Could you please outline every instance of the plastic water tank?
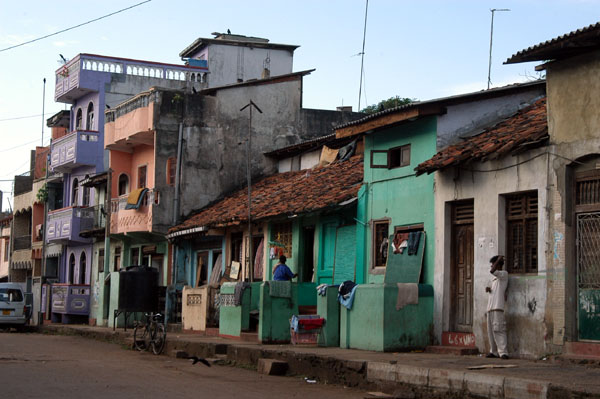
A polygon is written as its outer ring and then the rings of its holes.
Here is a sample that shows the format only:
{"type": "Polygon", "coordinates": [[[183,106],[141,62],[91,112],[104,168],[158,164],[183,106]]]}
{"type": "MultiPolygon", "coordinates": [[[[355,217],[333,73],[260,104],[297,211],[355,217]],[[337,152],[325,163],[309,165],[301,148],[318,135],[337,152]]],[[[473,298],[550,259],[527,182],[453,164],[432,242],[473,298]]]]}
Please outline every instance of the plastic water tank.
{"type": "Polygon", "coordinates": [[[119,294],[118,309],[122,311],[133,312],[149,312],[158,310],[158,284],[159,274],[157,269],[145,266],[130,266],[125,269],[121,269],[119,273],[119,294]]]}

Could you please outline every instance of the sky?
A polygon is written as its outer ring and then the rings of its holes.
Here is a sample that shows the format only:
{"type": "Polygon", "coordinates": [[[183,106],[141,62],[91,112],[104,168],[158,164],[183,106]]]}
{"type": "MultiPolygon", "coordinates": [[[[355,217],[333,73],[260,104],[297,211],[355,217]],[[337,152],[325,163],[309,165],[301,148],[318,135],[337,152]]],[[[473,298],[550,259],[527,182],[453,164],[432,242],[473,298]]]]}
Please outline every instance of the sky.
{"type": "MultiPolygon", "coordinates": [[[[358,109],[360,72],[366,0],[225,0],[215,1],[193,0],[154,0],[110,17],[27,45],[4,51],[2,49],[74,26],[138,3],[143,0],[62,1],[32,0],[14,1],[0,0],[0,190],[4,191],[3,211],[12,207],[12,178],[29,169],[29,151],[42,144],[42,127],[49,116],[69,106],[54,102],[55,72],[59,66],[60,53],[70,60],[80,52],[180,64],[179,52],[199,37],[212,37],[211,32],[226,32],[268,38],[273,43],[293,44],[301,46],[294,53],[294,71],[317,69],[304,78],[303,104],[305,108],[334,109],[342,104],[358,109]],[[45,118],[42,118],[43,78],[46,78],[45,118]]],[[[487,87],[491,8],[509,8],[510,12],[495,13],[491,78],[493,87],[536,79],[535,63],[502,65],[513,54],[528,47],[600,21],[600,0],[437,0],[369,0],[364,61],[364,77],[360,108],[394,96],[425,100],[481,90],[487,87]]],[[[50,129],[44,126],[44,146],[49,144],[50,129]]]]}

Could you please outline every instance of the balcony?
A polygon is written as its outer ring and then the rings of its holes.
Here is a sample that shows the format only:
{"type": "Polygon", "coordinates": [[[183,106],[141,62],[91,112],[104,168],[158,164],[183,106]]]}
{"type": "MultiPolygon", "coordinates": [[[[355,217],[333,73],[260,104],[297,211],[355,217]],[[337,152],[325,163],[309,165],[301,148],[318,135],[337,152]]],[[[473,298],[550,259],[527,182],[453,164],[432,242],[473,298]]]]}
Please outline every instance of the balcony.
{"type": "Polygon", "coordinates": [[[127,203],[128,195],[124,195],[111,200],[111,233],[116,234],[120,234],[136,232],[152,232],[152,204],[159,204],[159,192],[151,189],[146,193],[139,209],[126,209],[127,203]]]}
{"type": "Polygon", "coordinates": [[[49,212],[47,222],[46,243],[67,243],[71,241],[83,243],[88,243],[92,241],[88,238],[84,238],[79,235],[81,231],[89,230],[92,228],[94,219],[89,207],[68,207],[49,212]]]}
{"type": "Polygon", "coordinates": [[[102,90],[105,83],[111,83],[111,74],[124,75],[126,79],[130,77],[134,79],[145,78],[153,78],[157,80],[150,85],[173,87],[185,87],[186,84],[169,85],[168,81],[175,82],[189,82],[198,89],[206,87],[206,75],[209,69],[204,66],[189,66],[128,59],[88,54],[79,54],[55,72],[56,79],[55,94],[55,101],[59,102],[70,103],[81,96],[94,91],[98,92],[102,90]],[[168,82],[160,82],[159,80],[168,82]]]}
{"type": "Polygon", "coordinates": [[[99,133],[96,131],[87,131],[79,130],[73,132],[54,141],[51,146],[51,152],[50,169],[55,172],[64,173],[68,173],[72,170],[78,167],[83,166],[95,165],[100,150],[99,149],[103,144],[99,142],[99,133]]]}
{"type": "Polygon", "coordinates": [[[84,218],[93,220],[89,229],[81,229],[80,234],[81,237],[97,237],[104,236],[105,229],[106,225],[106,213],[103,205],[98,205],[82,209],[82,214],[84,218]]]}
{"type": "Polygon", "coordinates": [[[31,239],[31,235],[27,235],[25,236],[18,236],[14,238],[14,250],[20,250],[31,249],[32,243],[31,239]]]}
{"type": "Polygon", "coordinates": [[[90,285],[70,284],[52,284],[52,312],[56,313],[76,315],[81,315],[85,316],[89,314],[90,290],[90,285]]]}

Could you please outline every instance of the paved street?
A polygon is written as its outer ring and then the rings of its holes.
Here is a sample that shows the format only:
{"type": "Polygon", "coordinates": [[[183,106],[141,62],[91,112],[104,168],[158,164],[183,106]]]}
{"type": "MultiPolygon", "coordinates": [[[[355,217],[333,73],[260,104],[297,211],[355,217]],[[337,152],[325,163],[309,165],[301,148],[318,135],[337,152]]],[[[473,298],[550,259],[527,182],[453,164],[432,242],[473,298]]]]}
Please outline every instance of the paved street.
{"type": "Polygon", "coordinates": [[[205,367],[199,364],[192,366],[189,361],[126,350],[121,346],[73,336],[61,336],[34,334],[0,333],[0,389],[3,397],[24,398],[145,398],[166,398],[170,397],[185,398],[311,398],[361,398],[365,395],[357,390],[318,384],[309,384],[301,377],[274,377],[261,375],[251,370],[222,366],[205,367]]]}

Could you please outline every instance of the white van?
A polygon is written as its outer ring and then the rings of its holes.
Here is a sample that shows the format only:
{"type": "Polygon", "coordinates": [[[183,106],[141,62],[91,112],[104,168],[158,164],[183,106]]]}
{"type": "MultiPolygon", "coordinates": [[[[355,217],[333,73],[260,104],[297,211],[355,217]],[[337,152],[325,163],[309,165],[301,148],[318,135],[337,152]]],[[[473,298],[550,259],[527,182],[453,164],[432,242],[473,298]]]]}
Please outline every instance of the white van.
{"type": "Polygon", "coordinates": [[[23,292],[22,285],[18,283],[0,283],[0,328],[7,328],[14,327],[20,330],[27,322],[30,315],[30,306],[26,305],[25,296],[23,292]]]}

